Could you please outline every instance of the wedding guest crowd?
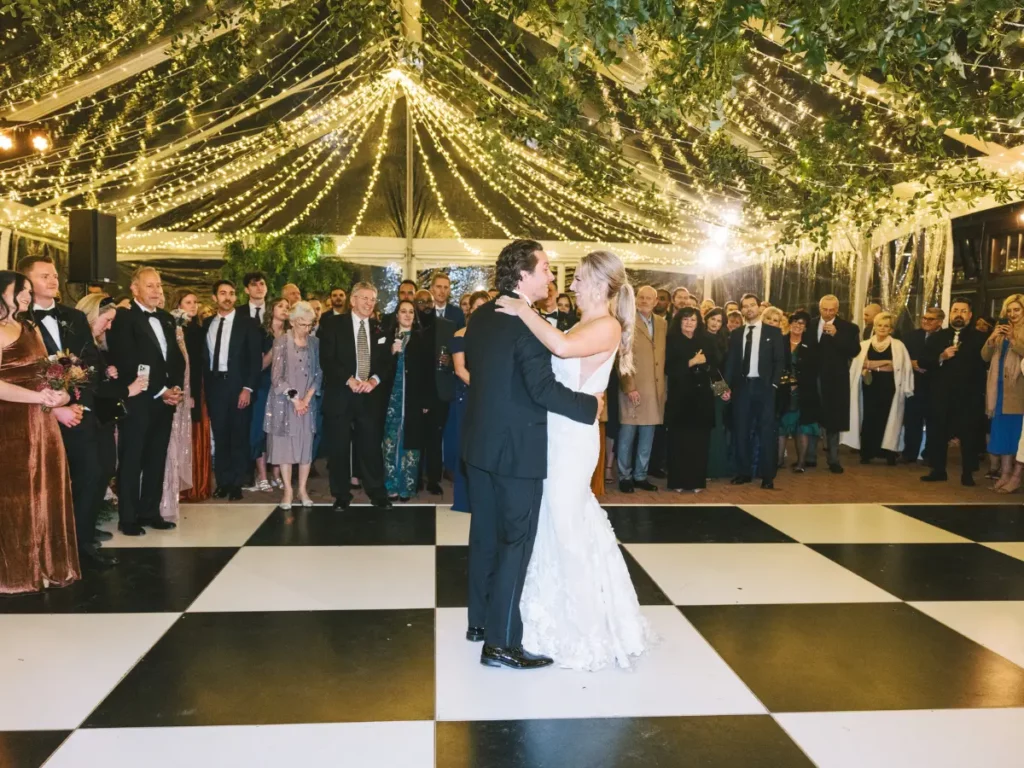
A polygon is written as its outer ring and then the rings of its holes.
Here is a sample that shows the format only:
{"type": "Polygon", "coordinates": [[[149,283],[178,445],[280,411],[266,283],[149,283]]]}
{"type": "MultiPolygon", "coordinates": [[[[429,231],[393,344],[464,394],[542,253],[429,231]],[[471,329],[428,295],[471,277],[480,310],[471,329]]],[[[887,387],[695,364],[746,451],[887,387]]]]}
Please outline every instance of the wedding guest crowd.
{"type": "MultiPolygon", "coordinates": [[[[477,311],[499,293],[493,289],[463,293],[453,302],[449,275],[436,271],[423,283],[404,279],[393,311],[382,316],[375,285],[337,286],[304,302],[300,285],[286,284],[275,299],[267,275],[252,271],[240,283],[219,279],[208,292],[179,291],[167,300],[159,271],[144,265],[132,275],[128,300],[92,290],[73,308],[59,302],[57,267],[45,257],[31,257],[0,277],[0,415],[4,436],[25,446],[7,472],[13,487],[43,490],[3,495],[0,512],[0,593],[26,592],[73,582],[86,570],[118,565],[100,545],[112,535],[96,528],[99,509],[116,488],[118,528],[126,537],[175,528],[180,501],[241,500],[244,493],[280,493],[281,508],[313,505],[308,484],[324,436],[334,511],[348,511],[357,483],[379,510],[426,493],[440,496],[442,476],[454,481],[454,511],[471,512],[460,446],[463,417],[472,382],[464,360],[464,333],[477,311]],[[67,352],[93,371],[91,383],[72,393],[36,388],[41,358],[67,352]]],[[[927,463],[926,482],[946,482],[949,442],[960,441],[961,483],[971,485],[987,449],[994,491],[1012,494],[1024,481],[1024,295],[1009,296],[997,319],[976,316],[968,300],[954,300],[946,329],[942,309],[927,307],[914,331],[897,339],[894,315],[875,304],[864,307],[864,333],[841,315],[837,296],[821,296],[814,316],[800,307],[789,313],[751,293],[721,304],[683,288],[638,287],[632,373],[609,380],[607,405],[599,416],[603,440],[592,487],[600,496],[611,483],[624,493],[659,490],[651,478],[667,477],[667,490],[698,494],[717,478],[774,489],[778,471],[790,464],[796,476],[816,468],[819,437],[830,472],[841,473],[840,442],[859,451],[860,462],[927,463]]],[[[569,334],[580,320],[575,299],[552,286],[534,309],[555,328],[569,334]]]]}

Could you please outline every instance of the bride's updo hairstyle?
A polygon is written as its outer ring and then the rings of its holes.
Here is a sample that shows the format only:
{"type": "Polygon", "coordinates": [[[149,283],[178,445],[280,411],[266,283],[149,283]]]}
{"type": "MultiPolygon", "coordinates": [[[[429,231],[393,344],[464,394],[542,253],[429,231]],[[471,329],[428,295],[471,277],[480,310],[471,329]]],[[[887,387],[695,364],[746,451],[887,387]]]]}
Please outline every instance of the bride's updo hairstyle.
{"type": "Polygon", "coordinates": [[[628,281],[625,268],[620,258],[611,251],[595,251],[590,253],[581,260],[577,273],[591,281],[595,288],[606,287],[605,299],[610,302],[612,312],[622,326],[622,332],[619,347],[619,370],[621,375],[631,374],[634,370],[632,345],[634,332],[636,310],[634,290],[628,281]]]}

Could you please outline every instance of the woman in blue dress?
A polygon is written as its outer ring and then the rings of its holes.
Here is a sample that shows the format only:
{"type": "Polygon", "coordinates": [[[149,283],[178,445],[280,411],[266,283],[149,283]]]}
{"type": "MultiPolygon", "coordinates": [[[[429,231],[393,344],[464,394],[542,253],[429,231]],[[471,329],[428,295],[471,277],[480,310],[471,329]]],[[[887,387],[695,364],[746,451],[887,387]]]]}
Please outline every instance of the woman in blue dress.
{"type": "Polygon", "coordinates": [[[993,489],[1002,493],[1012,493],[1021,486],[1020,472],[1014,472],[1014,461],[1021,435],[1024,410],[1024,377],[1021,366],[1024,355],[1024,295],[1014,293],[1004,301],[997,324],[982,350],[983,360],[993,363],[989,367],[986,392],[986,412],[991,418],[991,425],[988,452],[994,457],[998,457],[1001,465],[1000,478],[993,489]]]}
{"type": "Polygon", "coordinates": [[[418,469],[425,428],[424,412],[432,374],[432,342],[425,336],[417,320],[415,306],[410,300],[401,300],[396,309],[396,325],[390,348],[395,358],[395,372],[388,401],[383,442],[386,490],[391,500],[407,501],[416,494],[418,469]]]}
{"type": "MultiPolygon", "coordinates": [[[[444,452],[446,464],[454,476],[454,494],[452,510],[460,512],[470,512],[466,478],[461,458],[461,442],[462,422],[465,411],[470,375],[465,365],[464,338],[466,327],[462,327],[453,335],[451,348],[454,368],[456,376],[456,393],[447,421],[444,436],[444,452]]],[[[468,321],[474,310],[491,300],[487,291],[477,291],[470,296],[469,311],[466,316],[468,321]]]]}

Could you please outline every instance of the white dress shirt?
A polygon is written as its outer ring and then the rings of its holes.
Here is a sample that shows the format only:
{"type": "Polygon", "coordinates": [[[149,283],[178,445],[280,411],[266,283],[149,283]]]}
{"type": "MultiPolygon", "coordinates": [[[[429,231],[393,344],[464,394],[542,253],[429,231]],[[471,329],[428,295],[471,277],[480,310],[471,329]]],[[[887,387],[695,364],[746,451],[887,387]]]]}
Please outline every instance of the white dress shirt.
{"type": "MultiPolygon", "coordinates": [[[[45,329],[56,344],[58,350],[64,350],[60,334],[58,319],[52,316],[48,316],[41,321],[41,325],[45,329]]],[[[40,311],[49,311],[56,308],[56,302],[54,299],[49,307],[44,307],[35,302],[32,309],[40,311]]]]}
{"type": "Polygon", "coordinates": [[[435,303],[434,312],[436,317],[444,318],[445,316],[446,305],[437,306],[435,303]]]}
{"type": "MultiPolygon", "coordinates": [[[[365,322],[365,332],[367,343],[367,347],[369,351],[372,362],[373,349],[372,344],[372,336],[370,332],[370,318],[361,318],[353,311],[351,315],[352,320],[354,345],[356,359],[358,362],[358,339],[360,332],[360,324],[365,322]]],[[[370,380],[375,380],[379,385],[380,381],[379,376],[375,375],[370,376],[370,380]]]]}
{"type": "Polygon", "coordinates": [[[745,324],[742,331],[743,335],[743,346],[741,350],[744,357],[746,352],[747,338],[750,328],[754,329],[750,339],[752,346],[750,358],[750,366],[748,377],[759,377],[759,351],[763,322],[759,319],[751,324],[745,324]]]}
{"type": "Polygon", "coordinates": [[[250,318],[255,320],[257,310],[260,310],[260,320],[261,324],[265,317],[266,307],[264,302],[257,304],[250,301],[247,305],[249,309],[249,314],[250,318]]]}
{"type": "Polygon", "coordinates": [[[653,315],[650,317],[645,317],[642,313],[638,313],[645,324],[647,328],[649,335],[653,340],[654,337],[654,328],[653,315]]]}
{"type": "Polygon", "coordinates": [[[217,315],[210,324],[207,335],[207,342],[209,355],[211,362],[211,370],[218,372],[227,372],[228,368],[230,341],[236,311],[232,310],[228,315],[217,315]],[[215,351],[218,328],[223,320],[223,328],[220,353],[218,361],[213,361],[213,356],[215,351]]]}
{"type": "MultiPolygon", "coordinates": [[[[148,315],[148,322],[154,333],[158,342],[164,360],[167,360],[168,351],[167,340],[164,334],[164,330],[159,320],[156,315],[156,310],[149,310],[136,300],[135,303],[142,311],[148,315]]],[[[155,394],[153,399],[159,399],[167,391],[167,387],[165,386],[155,394]]]]}

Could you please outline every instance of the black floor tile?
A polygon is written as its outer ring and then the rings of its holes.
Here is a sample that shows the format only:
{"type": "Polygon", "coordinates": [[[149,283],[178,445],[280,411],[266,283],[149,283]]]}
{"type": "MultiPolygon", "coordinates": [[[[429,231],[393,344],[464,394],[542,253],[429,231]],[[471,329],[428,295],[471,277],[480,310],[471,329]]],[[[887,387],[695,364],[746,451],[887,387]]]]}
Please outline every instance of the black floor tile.
{"type": "MultiPolygon", "coordinates": [[[[468,605],[468,546],[437,546],[436,551],[436,595],[438,608],[464,607],[468,605]]],[[[634,587],[641,605],[672,605],[671,601],[642,567],[624,548],[620,546],[634,587]]]]}
{"type": "Polygon", "coordinates": [[[618,538],[622,543],[793,543],[793,539],[737,507],[729,506],[609,506],[605,508],[618,538]]]}
{"type": "Polygon", "coordinates": [[[43,592],[0,599],[0,613],[100,613],[179,612],[186,610],[237,552],[237,548],[167,548],[103,549],[119,558],[119,566],[100,572],[87,570],[82,580],[64,588],[47,590],[43,592]]]}
{"type": "Polygon", "coordinates": [[[70,731],[16,731],[14,732],[0,732],[0,765],[4,768],[40,768],[51,755],[63,742],[70,735],[70,731]]]}
{"type": "Polygon", "coordinates": [[[1016,504],[989,504],[979,505],[938,504],[934,505],[885,505],[890,508],[912,517],[972,540],[982,542],[999,542],[1024,541],[1024,505],[1016,504]]]}
{"type": "Polygon", "coordinates": [[[434,610],[370,610],[358,611],[273,612],[187,614],[177,621],[86,720],[85,727],[135,727],[429,720],[434,717],[434,610]]]}
{"type": "Polygon", "coordinates": [[[436,507],[427,505],[401,505],[385,512],[369,506],[354,506],[344,513],[334,512],[330,506],[320,506],[308,509],[294,508],[287,512],[280,509],[275,510],[247,542],[247,546],[321,546],[390,545],[430,545],[435,543],[436,507]]]}
{"type": "Polygon", "coordinates": [[[1024,670],[902,602],[887,604],[846,604],[690,606],[679,609],[771,712],[910,710],[1024,706],[1024,670]]]}
{"type": "Polygon", "coordinates": [[[1024,562],[978,544],[817,544],[808,546],[895,596],[908,601],[1024,600],[1024,562]]]}
{"type": "Polygon", "coordinates": [[[770,716],[708,716],[704,717],[584,719],[466,722],[438,722],[436,734],[436,768],[640,768],[706,766],[726,768],[809,768],[814,765],[770,716]]]}
{"type": "Polygon", "coordinates": [[[441,608],[467,607],[468,603],[468,546],[436,546],[436,607],[441,608]]]}

